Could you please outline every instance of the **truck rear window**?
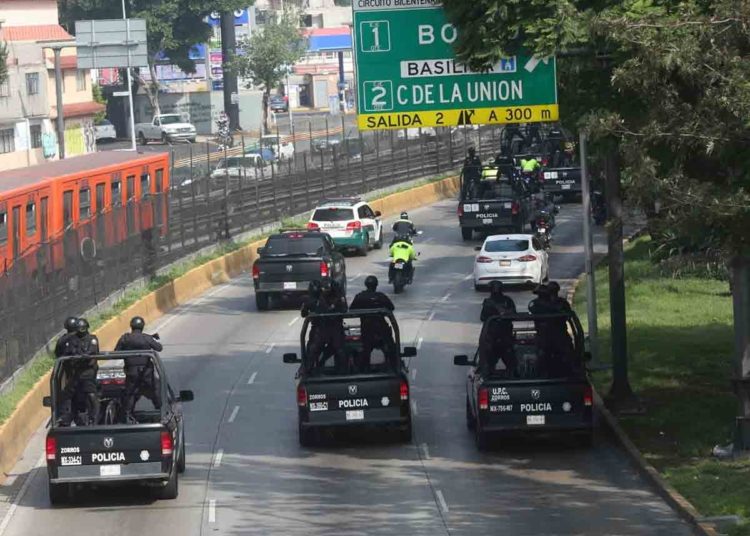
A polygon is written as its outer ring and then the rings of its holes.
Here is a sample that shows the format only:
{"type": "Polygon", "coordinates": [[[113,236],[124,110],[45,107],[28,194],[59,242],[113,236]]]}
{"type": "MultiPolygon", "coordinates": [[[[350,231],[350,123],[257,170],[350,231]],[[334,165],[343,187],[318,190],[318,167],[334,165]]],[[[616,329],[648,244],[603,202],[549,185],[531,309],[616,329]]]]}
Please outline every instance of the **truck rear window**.
{"type": "Polygon", "coordinates": [[[293,238],[289,237],[273,237],[268,239],[263,251],[263,255],[318,255],[322,253],[324,249],[324,242],[322,237],[310,237],[293,238]]]}
{"type": "Polygon", "coordinates": [[[529,249],[529,242],[526,238],[522,240],[500,240],[488,241],[485,245],[485,252],[522,252],[529,249]]]}
{"type": "Polygon", "coordinates": [[[332,221],[330,222],[346,221],[354,219],[352,209],[348,208],[340,208],[332,207],[330,208],[325,208],[317,209],[314,214],[312,220],[315,221],[332,221]]]}

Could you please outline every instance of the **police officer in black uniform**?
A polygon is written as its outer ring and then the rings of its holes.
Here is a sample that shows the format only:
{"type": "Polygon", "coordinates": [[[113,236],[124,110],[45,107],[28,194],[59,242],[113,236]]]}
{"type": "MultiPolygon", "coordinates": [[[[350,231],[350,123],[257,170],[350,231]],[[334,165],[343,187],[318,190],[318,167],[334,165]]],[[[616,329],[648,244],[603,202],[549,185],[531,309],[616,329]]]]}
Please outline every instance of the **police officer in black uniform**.
{"type": "Polygon", "coordinates": [[[463,169],[464,187],[466,195],[473,197],[481,180],[481,173],[482,166],[481,159],[476,155],[476,151],[474,147],[469,147],[467,151],[467,156],[464,162],[463,169]]]}
{"type": "MultiPolygon", "coordinates": [[[[543,370],[553,377],[561,370],[561,365],[566,363],[572,350],[572,342],[567,331],[567,321],[563,318],[549,318],[535,321],[537,333],[538,343],[543,370]]],[[[564,300],[553,294],[559,291],[559,285],[553,282],[548,285],[539,285],[534,292],[539,297],[531,301],[528,307],[531,314],[548,315],[562,314],[570,311],[570,304],[563,305],[564,300]]]]}
{"type": "Polygon", "coordinates": [[[558,295],[560,289],[560,285],[555,281],[550,281],[547,286],[549,291],[549,298],[552,305],[558,312],[569,312],[572,310],[570,305],[568,301],[558,295]]]}
{"type": "MultiPolygon", "coordinates": [[[[146,355],[132,356],[125,358],[125,366],[126,382],[124,406],[125,416],[132,418],[135,407],[141,396],[146,396],[157,410],[161,408],[161,400],[152,360],[146,355]]],[[[131,332],[123,334],[116,344],[115,351],[136,351],[140,350],[161,352],[163,347],[159,340],[159,334],[150,335],[143,332],[146,323],[141,316],[132,317],[130,324],[131,332]]]]}
{"type": "MultiPolygon", "coordinates": [[[[80,424],[97,424],[99,412],[99,399],[97,381],[98,363],[96,359],[78,359],[72,362],[73,410],[73,414],[76,416],[85,411],[86,419],[76,421],[80,424]]],[[[78,318],[76,324],[77,328],[75,339],[71,342],[74,347],[74,355],[87,356],[94,356],[100,353],[98,338],[89,332],[89,322],[84,318],[78,318]]],[[[65,416],[63,420],[69,425],[69,417],[65,416]]]]}
{"type": "MultiPolygon", "coordinates": [[[[73,363],[69,361],[63,364],[62,379],[58,412],[60,417],[59,422],[62,425],[69,425],[72,420],[72,415],[71,402],[73,398],[75,390],[75,379],[73,363]]],[[[59,358],[67,356],[74,356],[79,354],[78,345],[77,325],[78,321],[77,317],[70,316],[65,320],[64,325],[66,332],[58,339],[54,351],[55,358],[59,358]]]]}
{"type": "Polygon", "coordinates": [[[484,375],[490,374],[495,368],[499,359],[502,359],[506,369],[511,373],[515,370],[516,361],[513,349],[513,326],[511,321],[496,317],[506,314],[516,314],[516,307],[514,301],[503,293],[503,284],[499,281],[491,281],[490,286],[490,296],[483,301],[480,319],[484,323],[480,338],[479,350],[480,372],[484,375]]]}
{"type": "Polygon", "coordinates": [[[503,291],[504,287],[502,281],[491,281],[489,286],[490,290],[490,296],[484,299],[480,315],[480,319],[483,323],[490,317],[502,314],[516,314],[516,307],[514,301],[510,297],[505,295],[503,291]]]}
{"type": "MultiPolygon", "coordinates": [[[[383,317],[372,315],[361,317],[361,327],[363,348],[356,365],[360,372],[366,372],[369,366],[372,350],[376,348],[381,350],[390,364],[393,365],[395,341],[390,327],[383,317]]],[[[365,278],[365,290],[357,294],[350,305],[350,310],[383,309],[394,311],[395,307],[391,300],[382,292],[377,291],[378,279],[373,274],[365,278]]]]}
{"type": "MultiPolygon", "coordinates": [[[[347,361],[344,347],[345,341],[343,318],[312,318],[311,327],[307,345],[307,361],[306,366],[310,369],[315,368],[319,362],[323,362],[330,355],[334,355],[336,369],[343,372],[346,367],[347,361]]],[[[339,290],[332,288],[330,282],[324,281],[315,285],[311,281],[310,288],[311,297],[303,305],[301,313],[303,317],[313,314],[345,313],[348,309],[345,298],[339,290]]]]}
{"type": "Polygon", "coordinates": [[[76,342],[77,336],[77,324],[78,318],[71,316],[65,320],[64,325],[66,332],[57,341],[54,352],[56,358],[73,355],[77,354],[74,343],[76,342]]]}

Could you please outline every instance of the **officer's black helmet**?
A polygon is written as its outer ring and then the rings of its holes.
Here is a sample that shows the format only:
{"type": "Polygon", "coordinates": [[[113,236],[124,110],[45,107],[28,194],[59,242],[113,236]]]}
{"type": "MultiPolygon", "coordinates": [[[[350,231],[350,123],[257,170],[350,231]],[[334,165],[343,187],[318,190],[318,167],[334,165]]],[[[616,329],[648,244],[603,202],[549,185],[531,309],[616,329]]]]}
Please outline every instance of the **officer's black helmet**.
{"type": "Polygon", "coordinates": [[[497,295],[502,294],[503,290],[503,283],[500,281],[495,280],[490,282],[489,288],[492,295],[497,295]]]}
{"type": "Polygon", "coordinates": [[[467,150],[468,155],[472,157],[475,156],[476,152],[476,149],[473,147],[469,147],[467,150]]]}
{"type": "Polygon", "coordinates": [[[77,319],[77,332],[83,334],[88,333],[89,329],[89,322],[84,318],[81,318],[77,319]]]}
{"type": "Polygon", "coordinates": [[[332,287],[331,282],[328,280],[324,280],[320,282],[320,287],[322,292],[327,292],[331,291],[332,287]]]}
{"type": "Polygon", "coordinates": [[[408,220],[409,218],[408,212],[404,211],[400,213],[400,219],[404,220],[408,220]]]}
{"type": "Polygon", "coordinates": [[[314,280],[309,283],[308,291],[310,295],[316,297],[320,295],[321,291],[321,285],[320,281],[316,280],[314,280]]]}
{"type": "Polygon", "coordinates": [[[77,329],[78,322],[78,318],[73,316],[71,316],[65,319],[64,326],[65,330],[69,333],[74,333],[77,329]]]}
{"type": "Polygon", "coordinates": [[[133,331],[142,331],[145,327],[145,321],[142,317],[138,316],[136,316],[132,318],[130,322],[130,326],[133,331]]]}
{"type": "Polygon", "coordinates": [[[560,290],[560,285],[556,281],[552,281],[547,284],[548,293],[552,295],[556,295],[560,290]]]}
{"type": "Polygon", "coordinates": [[[371,276],[367,276],[364,282],[366,288],[370,291],[375,291],[377,288],[379,282],[378,281],[377,277],[373,275],[369,275],[371,276]]]}

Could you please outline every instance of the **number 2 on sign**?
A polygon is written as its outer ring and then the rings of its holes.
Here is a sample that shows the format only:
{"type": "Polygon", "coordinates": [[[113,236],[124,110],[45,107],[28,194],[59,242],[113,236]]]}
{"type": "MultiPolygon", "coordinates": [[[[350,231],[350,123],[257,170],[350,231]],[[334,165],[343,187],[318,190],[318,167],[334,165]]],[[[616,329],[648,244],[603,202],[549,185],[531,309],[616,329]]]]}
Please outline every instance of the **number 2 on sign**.
{"type": "Polygon", "coordinates": [[[386,102],[385,98],[387,94],[386,88],[380,85],[375,85],[377,86],[373,86],[372,90],[374,94],[372,100],[372,107],[375,109],[381,109],[386,106],[386,102]]]}
{"type": "Polygon", "coordinates": [[[443,125],[444,123],[444,114],[441,112],[437,112],[436,115],[436,124],[439,125],[443,125]]]}

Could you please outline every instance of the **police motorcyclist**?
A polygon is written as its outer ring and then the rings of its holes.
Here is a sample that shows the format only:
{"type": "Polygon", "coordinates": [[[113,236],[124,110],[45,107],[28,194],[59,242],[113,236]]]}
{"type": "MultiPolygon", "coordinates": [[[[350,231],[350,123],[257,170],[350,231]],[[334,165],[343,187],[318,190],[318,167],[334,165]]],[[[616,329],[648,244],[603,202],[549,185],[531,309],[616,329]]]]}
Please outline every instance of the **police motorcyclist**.
{"type": "MultiPolygon", "coordinates": [[[[323,362],[332,353],[335,357],[335,366],[338,371],[343,372],[347,365],[345,350],[345,337],[342,318],[313,318],[307,344],[307,362],[305,366],[309,369],[315,368],[319,362],[323,362]]],[[[345,298],[337,288],[327,280],[316,284],[310,282],[310,297],[303,307],[301,313],[303,317],[313,314],[345,313],[348,309],[345,298]]]]}
{"type": "Polygon", "coordinates": [[[408,282],[412,283],[415,269],[413,263],[417,258],[415,250],[409,236],[397,236],[394,240],[390,248],[390,256],[392,259],[389,269],[389,283],[393,282],[395,273],[394,264],[400,261],[403,262],[408,273],[408,282]]]}
{"type": "Polygon", "coordinates": [[[408,213],[404,210],[400,215],[400,219],[393,223],[392,230],[396,237],[405,235],[410,236],[416,235],[417,233],[416,227],[410,219],[408,213]]]}
{"type": "Polygon", "coordinates": [[[528,159],[521,159],[521,169],[522,173],[527,174],[533,174],[541,168],[541,164],[539,162],[536,158],[532,156],[528,159]]]}
{"type": "MultiPolygon", "coordinates": [[[[389,362],[393,359],[393,352],[395,344],[391,329],[383,317],[376,315],[369,315],[361,317],[362,342],[363,347],[359,362],[357,364],[360,372],[365,372],[369,366],[371,353],[374,348],[381,349],[389,362]]],[[[364,279],[366,290],[357,294],[351,303],[350,310],[383,309],[393,311],[395,307],[391,300],[382,292],[377,291],[378,279],[373,274],[364,279]]]]}
{"type": "Polygon", "coordinates": [[[467,151],[467,156],[464,161],[463,170],[463,174],[465,194],[469,197],[473,197],[477,186],[481,179],[481,170],[482,166],[481,159],[476,155],[476,151],[474,147],[469,147],[467,151]]]}
{"type": "MultiPolygon", "coordinates": [[[[98,423],[99,403],[97,381],[98,363],[96,359],[76,359],[72,364],[73,404],[73,414],[78,415],[85,410],[87,419],[83,424],[94,424],[98,423]]],[[[76,341],[72,344],[76,345],[76,354],[82,356],[92,356],[100,353],[98,338],[89,332],[89,322],[84,318],[78,318],[77,323],[76,341]]]]}
{"type": "MultiPolygon", "coordinates": [[[[141,396],[146,396],[157,410],[161,408],[161,398],[155,376],[154,366],[150,357],[144,354],[125,357],[125,366],[126,382],[124,406],[125,416],[132,418],[135,407],[141,396]]],[[[115,351],[152,351],[161,352],[164,348],[158,340],[159,334],[150,335],[143,332],[145,325],[144,318],[135,315],[130,322],[131,332],[123,334],[116,344],[115,351]]]]}

